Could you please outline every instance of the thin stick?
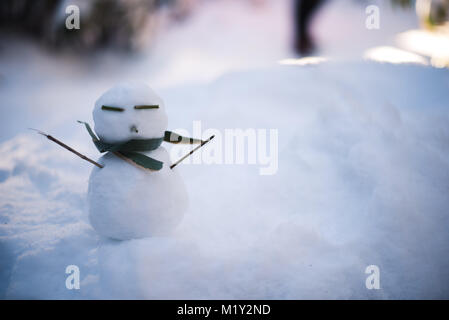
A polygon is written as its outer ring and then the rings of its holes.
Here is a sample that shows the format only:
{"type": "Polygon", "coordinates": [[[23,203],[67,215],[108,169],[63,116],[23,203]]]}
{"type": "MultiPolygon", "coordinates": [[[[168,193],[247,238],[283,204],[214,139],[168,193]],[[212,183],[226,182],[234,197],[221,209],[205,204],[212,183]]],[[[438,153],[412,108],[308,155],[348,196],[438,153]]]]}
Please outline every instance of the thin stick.
{"type": "Polygon", "coordinates": [[[54,142],[71,152],[75,154],[81,158],[95,165],[100,168],[103,168],[104,166],[94,161],[80,153],[70,147],[62,142],[51,136],[39,130],[31,128],[28,129],[36,131],[40,134],[46,137],[50,140],[54,142]]]}
{"type": "Polygon", "coordinates": [[[197,150],[203,146],[214,138],[214,136],[213,134],[210,138],[202,142],[202,143],[192,150],[191,151],[176,162],[170,166],[170,169],[172,169],[186,158],[196,151],[197,150]]]}

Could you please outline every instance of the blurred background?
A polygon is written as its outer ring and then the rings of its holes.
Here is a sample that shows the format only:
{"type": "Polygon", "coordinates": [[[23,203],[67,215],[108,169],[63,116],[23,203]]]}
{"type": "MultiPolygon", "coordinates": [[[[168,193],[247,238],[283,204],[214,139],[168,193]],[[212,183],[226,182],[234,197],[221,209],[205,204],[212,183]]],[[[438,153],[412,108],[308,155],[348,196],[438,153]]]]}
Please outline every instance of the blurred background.
{"type": "MultiPolygon", "coordinates": [[[[447,0],[390,0],[378,1],[356,0],[283,0],[279,1],[261,0],[226,1],[214,0],[96,0],[92,1],[78,0],[46,0],[42,1],[20,0],[4,0],[0,7],[0,26],[4,36],[29,38],[52,50],[91,53],[99,49],[108,49],[129,52],[142,50],[154,42],[158,35],[175,25],[189,25],[188,20],[194,19],[201,15],[217,15],[213,10],[220,10],[222,19],[233,17],[232,25],[265,33],[264,27],[273,29],[274,34],[266,40],[276,46],[273,38],[286,37],[285,31],[281,27],[290,29],[291,46],[299,55],[311,53],[316,49],[312,34],[313,22],[317,20],[318,30],[325,30],[335,42],[337,34],[342,38],[348,38],[354,34],[362,34],[361,30],[353,30],[352,34],[348,33],[350,24],[356,29],[361,29],[356,20],[360,19],[361,15],[352,15],[348,20],[350,12],[361,11],[367,16],[372,12],[367,8],[371,5],[380,6],[379,19],[383,20],[382,29],[391,29],[390,15],[395,14],[394,20],[403,29],[409,26],[400,11],[409,11],[409,15],[415,16],[415,22],[413,26],[433,32],[444,32],[447,27],[449,4],[447,0]],[[76,31],[66,28],[66,19],[71,12],[65,12],[70,5],[78,6],[82,19],[82,28],[76,31]],[[259,25],[253,20],[259,15],[259,25]],[[266,23],[260,22],[262,14],[266,23]]],[[[219,20],[209,24],[207,40],[221,35],[221,30],[215,27],[232,21],[219,20]]],[[[331,45],[324,41],[321,45],[325,49],[331,45]]],[[[340,48],[348,45],[339,39],[340,48]]],[[[352,42],[360,42],[360,38],[353,38],[352,42]]],[[[224,38],[223,44],[229,45],[224,38]]]]}
{"type": "MultiPolygon", "coordinates": [[[[66,94],[67,88],[46,88],[46,84],[62,77],[67,81],[91,82],[98,88],[106,88],[119,81],[132,79],[147,81],[157,89],[171,86],[210,82],[229,72],[269,67],[279,63],[297,63],[294,59],[308,56],[344,59],[369,59],[396,63],[409,62],[442,67],[448,66],[449,57],[448,14],[449,1],[445,0],[326,0],[132,0],[128,1],[114,0],[74,1],[52,0],[4,0],[0,5],[0,93],[3,97],[1,115],[6,124],[0,130],[2,140],[18,132],[8,124],[14,115],[27,117],[28,112],[20,112],[29,105],[19,91],[40,89],[39,97],[47,108],[56,108],[56,98],[66,94]],[[80,11],[80,29],[66,29],[66,20],[70,14],[65,12],[68,5],[77,5],[80,11]],[[379,29],[370,29],[365,26],[371,12],[366,11],[370,4],[378,7],[379,29]],[[53,90],[45,96],[43,90],[53,90]]],[[[72,83],[70,91],[78,90],[72,83]]],[[[58,80],[56,86],[64,85],[58,80]]]]}

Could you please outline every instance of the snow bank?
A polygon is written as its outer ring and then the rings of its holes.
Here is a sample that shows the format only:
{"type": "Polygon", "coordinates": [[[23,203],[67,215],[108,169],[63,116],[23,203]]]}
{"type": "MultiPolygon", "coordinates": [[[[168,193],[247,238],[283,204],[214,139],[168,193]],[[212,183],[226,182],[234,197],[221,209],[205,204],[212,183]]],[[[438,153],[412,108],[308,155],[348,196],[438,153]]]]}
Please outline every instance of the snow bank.
{"type": "MultiPolygon", "coordinates": [[[[202,120],[202,128],[276,128],[279,132],[279,169],[276,175],[260,176],[254,165],[184,165],[179,168],[190,194],[190,210],[173,236],[119,242],[99,238],[87,223],[86,192],[90,165],[33,133],[16,136],[0,144],[0,296],[6,298],[264,298],[272,299],[321,298],[448,298],[449,266],[449,235],[447,231],[449,220],[449,132],[448,128],[449,72],[428,67],[359,62],[355,63],[324,63],[314,66],[279,66],[269,69],[227,74],[211,84],[168,88],[157,92],[164,98],[169,118],[169,129],[189,128],[190,120],[202,120]],[[366,290],[364,269],[371,264],[379,265],[381,275],[381,290],[366,290]],[[67,290],[65,286],[65,267],[73,264],[78,265],[81,273],[81,290],[67,290]]],[[[82,128],[75,134],[71,127],[68,143],[91,155],[95,152],[82,128]]]]}

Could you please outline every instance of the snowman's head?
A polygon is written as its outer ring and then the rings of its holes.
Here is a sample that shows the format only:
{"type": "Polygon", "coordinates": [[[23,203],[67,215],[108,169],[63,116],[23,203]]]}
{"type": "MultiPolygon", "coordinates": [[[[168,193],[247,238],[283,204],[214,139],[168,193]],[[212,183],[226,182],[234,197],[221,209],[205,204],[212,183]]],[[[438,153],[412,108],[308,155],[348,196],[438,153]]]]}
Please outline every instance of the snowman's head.
{"type": "Polygon", "coordinates": [[[168,124],[168,120],[165,111],[164,103],[160,97],[156,95],[152,89],[145,84],[141,83],[127,83],[115,86],[107,91],[96,101],[93,113],[93,117],[95,125],[94,130],[101,140],[111,143],[126,141],[132,139],[141,139],[158,138],[163,137],[168,124]]]}

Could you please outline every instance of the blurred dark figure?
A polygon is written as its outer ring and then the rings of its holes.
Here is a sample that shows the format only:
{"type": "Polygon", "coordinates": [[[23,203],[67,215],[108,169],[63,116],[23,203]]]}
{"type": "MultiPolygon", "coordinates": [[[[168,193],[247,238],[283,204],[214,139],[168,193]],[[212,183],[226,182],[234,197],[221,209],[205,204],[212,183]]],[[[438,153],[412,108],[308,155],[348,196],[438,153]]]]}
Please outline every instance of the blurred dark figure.
{"type": "Polygon", "coordinates": [[[310,24],[313,16],[316,11],[319,7],[325,0],[295,0],[294,7],[294,26],[295,30],[294,41],[294,48],[296,52],[302,55],[307,55],[314,51],[315,47],[313,40],[310,33],[310,24]]]}

